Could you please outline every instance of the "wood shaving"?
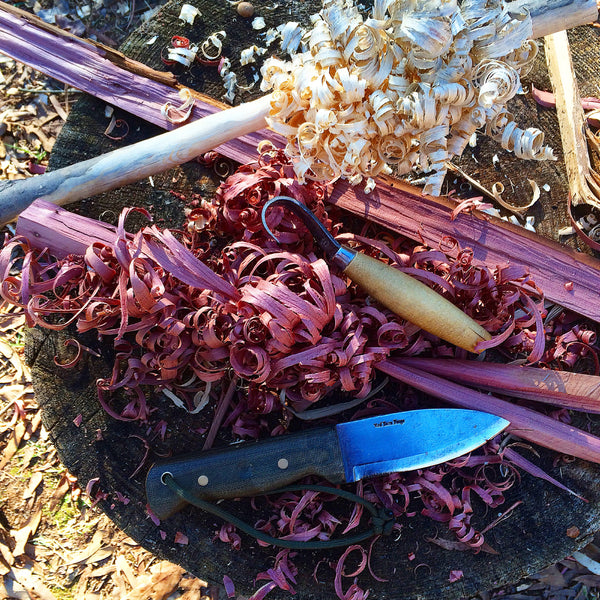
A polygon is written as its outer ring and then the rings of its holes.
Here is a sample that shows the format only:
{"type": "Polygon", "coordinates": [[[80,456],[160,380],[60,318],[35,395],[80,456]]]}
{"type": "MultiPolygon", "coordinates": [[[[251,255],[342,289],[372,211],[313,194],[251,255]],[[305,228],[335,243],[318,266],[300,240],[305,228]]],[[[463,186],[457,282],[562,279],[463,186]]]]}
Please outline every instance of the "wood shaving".
{"type": "Polygon", "coordinates": [[[219,74],[223,80],[226,91],[223,98],[232,104],[236,95],[237,77],[235,73],[230,70],[231,64],[228,58],[224,58],[219,66],[219,74]]]}
{"type": "Polygon", "coordinates": [[[241,51],[240,58],[240,64],[243,66],[256,62],[256,57],[262,55],[266,53],[266,48],[259,47],[255,45],[253,45],[241,51]]]}
{"type": "Polygon", "coordinates": [[[263,17],[256,17],[252,22],[252,28],[255,30],[261,30],[263,29],[267,26],[263,17]]]}
{"type": "Polygon", "coordinates": [[[189,4],[183,4],[180,12],[179,19],[193,26],[194,21],[197,16],[201,16],[202,14],[198,8],[189,4]]]}
{"type": "Polygon", "coordinates": [[[190,67],[195,60],[198,50],[198,46],[193,46],[189,47],[174,47],[168,49],[168,60],[184,65],[186,67],[190,67]]]}
{"type": "Polygon", "coordinates": [[[226,37],[226,31],[219,31],[210,35],[200,46],[200,50],[205,59],[210,60],[216,60],[221,56],[223,48],[223,41],[226,37]]]}
{"type": "Polygon", "coordinates": [[[182,105],[178,107],[174,107],[170,101],[164,104],[161,109],[161,114],[171,123],[178,124],[183,123],[188,120],[192,112],[194,105],[194,98],[190,89],[186,88],[179,89],[179,95],[182,101],[182,105]]]}
{"type": "MultiPolygon", "coordinates": [[[[274,57],[266,61],[262,71],[262,91],[273,90],[269,125],[289,140],[286,150],[293,159],[296,173],[300,179],[333,180],[344,177],[354,184],[367,182],[367,190],[372,189],[371,178],[394,171],[401,176],[415,169],[427,174],[424,192],[439,196],[448,160],[461,154],[478,128],[521,158],[540,160],[555,159],[551,149],[543,145],[543,133],[535,128],[519,129],[504,105],[521,90],[520,76],[529,70],[537,52],[537,45],[527,39],[532,33],[530,15],[511,10],[501,1],[468,0],[459,7],[455,0],[403,2],[399,0],[377,2],[370,17],[364,19],[355,6],[342,0],[329,0],[318,15],[313,16],[313,29],[307,35],[307,49],[286,62],[274,57]]],[[[287,36],[298,35],[295,24],[290,25],[287,36]]]]}
{"type": "Polygon", "coordinates": [[[297,22],[289,22],[277,28],[277,30],[281,38],[281,50],[292,55],[296,53],[303,37],[306,32],[297,22]]]}

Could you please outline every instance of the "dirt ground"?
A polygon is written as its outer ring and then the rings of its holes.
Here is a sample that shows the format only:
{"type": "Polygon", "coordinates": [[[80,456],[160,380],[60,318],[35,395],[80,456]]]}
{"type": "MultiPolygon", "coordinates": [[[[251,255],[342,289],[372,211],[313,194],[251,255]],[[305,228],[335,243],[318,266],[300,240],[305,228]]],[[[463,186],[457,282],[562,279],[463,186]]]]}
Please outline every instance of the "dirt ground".
{"type": "MultiPolygon", "coordinates": [[[[185,573],[180,567],[157,559],[118,530],[105,515],[95,508],[86,493],[60,463],[44,431],[23,354],[24,316],[14,309],[0,307],[0,599],[83,600],[110,599],[145,600],[217,598],[219,593],[204,582],[185,573]]],[[[0,180],[30,177],[44,171],[55,139],[79,93],[34,72],[29,68],[0,55],[0,180]]],[[[93,11],[85,1],[12,2],[51,20],[53,10],[56,23],[83,37],[93,37],[115,48],[142,19],[149,18],[158,3],[147,1],[137,5],[117,0],[95,1],[93,11]]],[[[582,555],[570,557],[523,581],[481,595],[481,600],[503,597],[507,600],[556,599],[600,599],[600,550],[591,544],[582,555]]],[[[14,228],[9,224],[2,233],[14,234],[14,228]]]]}

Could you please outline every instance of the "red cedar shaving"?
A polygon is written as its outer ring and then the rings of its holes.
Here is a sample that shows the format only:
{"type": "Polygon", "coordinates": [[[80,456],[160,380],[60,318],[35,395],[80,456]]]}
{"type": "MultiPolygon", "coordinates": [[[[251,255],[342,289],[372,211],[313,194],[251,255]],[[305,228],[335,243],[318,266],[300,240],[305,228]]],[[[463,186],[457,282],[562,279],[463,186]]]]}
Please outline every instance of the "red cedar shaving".
{"type": "MultiPolygon", "coordinates": [[[[280,209],[269,213],[269,224],[285,243],[284,250],[263,233],[259,217],[263,202],[278,194],[288,194],[306,203],[332,232],[340,232],[324,208],[325,188],[316,184],[298,185],[282,152],[264,155],[257,164],[243,166],[223,184],[213,202],[191,207],[184,232],[170,232],[151,225],[135,235],[125,233],[126,209],[116,229],[44,204],[33,205],[19,222],[18,237],[8,240],[0,255],[1,296],[7,301],[24,306],[29,323],[60,330],[73,322],[80,332],[97,329],[107,344],[111,338],[118,358],[111,378],[99,384],[99,398],[114,418],[147,421],[156,432],[165,424],[152,425],[148,401],[141,390],[146,383],[163,388],[192,412],[209,397],[207,387],[224,379],[230,367],[247,384],[247,395],[237,397],[222,425],[241,437],[284,433],[282,428],[266,432],[262,414],[282,412],[278,393],[284,389],[288,403],[300,412],[338,386],[356,396],[368,395],[375,367],[405,378],[407,372],[388,358],[426,354],[460,359],[464,354],[377,306],[315,255],[311,236],[280,209]],[[119,413],[111,406],[111,392],[124,388],[130,400],[119,413]],[[215,248],[208,244],[215,231],[229,238],[229,245],[215,248]],[[93,243],[88,248],[78,231],[91,231],[93,243]],[[30,246],[32,240],[50,247],[50,252],[30,246]],[[64,246],[70,254],[52,258],[64,246]]],[[[543,295],[524,269],[513,265],[490,269],[475,265],[472,251],[444,238],[437,249],[415,246],[368,225],[360,234],[342,234],[339,239],[425,280],[483,324],[494,336],[490,344],[512,358],[536,362],[550,352],[579,361],[582,348],[571,351],[573,330],[565,321],[555,337],[542,323],[543,295]],[[543,347],[547,335],[552,351],[543,347]]],[[[473,493],[490,507],[498,507],[518,474],[503,458],[493,441],[473,455],[421,471],[383,476],[357,486],[357,492],[407,518],[421,513],[448,526],[458,542],[475,551],[487,551],[482,535],[471,523],[473,493]],[[505,479],[490,470],[501,464],[510,467],[505,479]]],[[[327,509],[333,499],[313,492],[283,495],[269,502],[276,517],[257,522],[256,528],[289,539],[329,539],[343,522],[327,509]]],[[[268,581],[254,595],[259,599],[277,587],[290,590],[296,573],[290,555],[284,552],[262,577],[268,581]]],[[[344,593],[341,580],[347,550],[336,564],[335,586],[340,598],[365,598],[366,594],[355,581],[344,593]]],[[[375,396],[353,418],[386,413],[400,408],[375,396]]],[[[218,539],[237,548],[243,542],[232,526],[225,524],[217,534],[218,539]]],[[[558,422],[533,412],[548,431],[555,431],[558,422]]],[[[356,510],[344,530],[357,528],[361,510],[356,510]]],[[[415,408],[408,392],[406,408],[415,408]]]]}

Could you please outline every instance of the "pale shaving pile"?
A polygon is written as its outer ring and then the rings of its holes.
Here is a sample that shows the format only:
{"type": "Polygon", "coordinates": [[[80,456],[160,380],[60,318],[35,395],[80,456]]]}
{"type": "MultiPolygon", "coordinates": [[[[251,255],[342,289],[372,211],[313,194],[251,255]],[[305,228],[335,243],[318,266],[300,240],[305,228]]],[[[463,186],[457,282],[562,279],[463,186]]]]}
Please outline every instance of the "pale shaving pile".
{"type": "Polygon", "coordinates": [[[511,12],[499,0],[465,0],[459,8],[455,0],[375,0],[372,15],[365,20],[351,1],[330,0],[313,20],[313,30],[304,33],[302,50],[286,62],[277,58],[268,58],[262,70],[262,91],[273,90],[269,125],[288,139],[286,151],[292,159],[298,179],[333,180],[342,177],[354,184],[365,182],[365,191],[373,190],[375,176],[393,172],[404,174],[416,168],[427,175],[424,192],[439,196],[446,171],[445,162],[461,154],[475,131],[485,126],[484,132],[521,158],[540,160],[554,159],[552,150],[543,144],[543,133],[536,128],[519,129],[504,105],[521,90],[520,75],[529,70],[537,52],[536,43],[529,40],[532,32],[530,15],[511,12]]]}

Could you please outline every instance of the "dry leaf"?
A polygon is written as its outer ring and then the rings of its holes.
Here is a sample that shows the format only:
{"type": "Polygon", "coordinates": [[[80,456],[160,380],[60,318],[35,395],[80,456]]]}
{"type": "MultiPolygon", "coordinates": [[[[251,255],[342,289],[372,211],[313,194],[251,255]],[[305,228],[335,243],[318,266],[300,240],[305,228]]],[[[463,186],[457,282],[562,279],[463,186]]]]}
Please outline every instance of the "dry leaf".
{"type": "Polygon", "coordinates": [[[51,591],[39,578],[28,569],[12,568],[12,574],[17,582],[21,584],[31,598],[35,598],[41,600],[58,600],[51,591]]]}
{"type": "Polygon", "coordinates": [[[137,578],[133,571],[131,567],[123,555],[119,554],[116,559],[115,564],[118,572],[122,573],[125,577],[132,588],[135,588],[137,585],[137,578]]]}
{"type": "Polygon", "coordinates": [[[15,541],[15,547],[12,553],[15,558],[25,553],[25,547],[31,536],[34,535],[41,521],[42,511],[40,508],[28,521],[25,525],[18,530],[12,530],[11,533],[15,541]]]}
{"type": "Polygon", "coordinates": [[[0,462],[0,469],[3,469],[8,463],[17,451],[25,433],[26,427],[24,422],[20,421],[15,426],[7,445],[4,450],[0,462]]]}
{"type": "Polygon", "coordinates": [[[197,600],[202,597],[202,590],[208,586],[207,582],[197,578],[184,577],[179,584],[179,588],[185,592],[180,596],[179,600],[197,600]]]}
{"type": "Polygon", "coordinates": [[[27,500],[31,498],[35,495],[37,489],[42,482],[43,478],[43,473],[38,471],[33,473],[28,484],[28,486],[23,495],[23,499],[27,500]]]}
{"type": "Polygon", "coordinates": [[[70,483],[68,479],[63,475],[57,487],[54,491],[51,498],[48,500],[47,504],[49,512],[52,514],[54,513],[63,500],[66,494],[70,488],[70,483]]]}
{"type": "Polygon", "coordinates": [[[89,544],[82,550],[74,553],[67,561],[66,565],[84,564],[98,562],[106,558],[112,554],[112,548],[106,555],[106,550],[102,551],[103,543],[103,530],[97,530],[89,544]]]}
{"type": "Polygon", "coordinates": [[[162,561],[153,565],[150,570],[150,574],[139,577],[137,587],[127,594],[122,600],[164,600],[170,596],[179,586],[182,578],[185,573],[184,569],[167,561],[162,561]]]}
{"type": "Polygon", "coordinates": [[[556,565],[552,565],[535,575],[532,575],[532,578],[538,579],[541,583],[547,586],[552,586],[560,588],[566,587],[566,582],[562,574],[556,565]]]}
{"type": "Polygon", "coordinates": [[[572,554],[573,558],[592,573],[595,575],[600,575],[600,563],[594,560],[582,552],[577,551],[572,554]]]}

